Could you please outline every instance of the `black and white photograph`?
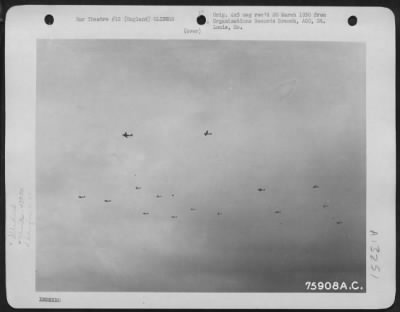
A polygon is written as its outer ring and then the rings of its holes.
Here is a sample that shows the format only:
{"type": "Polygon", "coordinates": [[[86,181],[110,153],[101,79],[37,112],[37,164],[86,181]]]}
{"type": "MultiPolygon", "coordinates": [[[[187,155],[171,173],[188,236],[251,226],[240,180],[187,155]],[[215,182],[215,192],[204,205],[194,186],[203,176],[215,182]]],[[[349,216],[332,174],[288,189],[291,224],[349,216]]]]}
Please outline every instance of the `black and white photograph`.
{"type": "Polygon", "coordinates": [[[37,46],[36,166],[37,170],[37,243],[36,286],[39,291],[153,291],[176,292],[306,292],[306,282],[321,281],[342,282],[365,292],[366,161],[365,157],[365,45],[360,43],[121,40],[39,40],[37,46]]]}
{"type": "Polygon", "coordinates": [[[382,8],[330,7],[96,6],[49,6],[12,7],[6,19],[6,149],[6,286],[8,304],[14,308],[265,309],[382,309],[392,305],[396,291],[395,156],[395,25],[392,11],[382,8]]]}

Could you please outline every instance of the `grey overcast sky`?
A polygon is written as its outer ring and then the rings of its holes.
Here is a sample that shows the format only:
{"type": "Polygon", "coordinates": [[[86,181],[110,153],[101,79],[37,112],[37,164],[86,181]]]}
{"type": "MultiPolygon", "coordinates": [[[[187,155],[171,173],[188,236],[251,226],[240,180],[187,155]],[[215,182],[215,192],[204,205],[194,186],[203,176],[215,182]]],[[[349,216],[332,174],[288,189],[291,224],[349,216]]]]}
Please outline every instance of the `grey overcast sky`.
{"type": "Polygon", "coordinates": [[[365,46],[357,43],[300,42],[123,40],[38,40],[37,52],[37,289],[49,291],[212,291],[276,292],[305,291],[305,281],[356,281],[365,286],[365,182],[365,46]],[[120,135],[126,131],[135,135],[127,140],[120,135]],[[206,129],[214,134],[204,136],[206,129]]]}

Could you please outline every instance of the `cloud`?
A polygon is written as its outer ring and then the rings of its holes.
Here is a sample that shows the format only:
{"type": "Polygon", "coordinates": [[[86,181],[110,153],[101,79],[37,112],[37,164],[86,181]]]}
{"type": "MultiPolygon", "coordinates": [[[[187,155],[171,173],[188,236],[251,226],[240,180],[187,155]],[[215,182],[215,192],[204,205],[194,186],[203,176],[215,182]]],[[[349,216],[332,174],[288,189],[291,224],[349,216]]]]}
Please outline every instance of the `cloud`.
{"type": "Polygon", "coordinates": [[[38,91],[37,139],[38,219],[37,286],[39,290],[96,291],[303,291],[305,279],[365,278],[365,232],[365,73],[363,45],[338,43],[173,41],[41,40],[38,46],[38,91]],[[120,135],[125,130],[135,135],[127,140],[120,135]],[[267,187],[266,192],[257,192],[258,187],[267,187]],[[207,128],[213,136],[202,135],[207,128]],[[329,209],[323,208],[323,203],[328,200],[329,209]],[[334,221],[344,220],[340,228],[334,221]],[[193,57],[194,48],[200,57],[193,57]],[[311,189],[317,182],[319,190],[311,189]]]}

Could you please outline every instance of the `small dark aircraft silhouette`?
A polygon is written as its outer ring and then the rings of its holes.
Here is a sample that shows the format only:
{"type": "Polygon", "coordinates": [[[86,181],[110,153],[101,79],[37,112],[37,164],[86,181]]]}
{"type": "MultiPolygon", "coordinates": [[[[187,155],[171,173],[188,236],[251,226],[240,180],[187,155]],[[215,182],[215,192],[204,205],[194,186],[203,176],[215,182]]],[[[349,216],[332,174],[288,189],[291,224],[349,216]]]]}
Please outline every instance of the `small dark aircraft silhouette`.
{"type": "Polygon", "coordinates": [[[134,137],[133,136],[132,132],[131,134],[129,134],[125,131],[122,135],[123,136],[126,138],[130,137],[134,137]]]}
{"type": "Polygon", "coordinates": [[[141,214],[145,215],[149,215],[151,213],[147,212],[144,212],[141,214]]]}
{"type": "Polygon", "coordinates": [[[278,214],[282,213],[281,212],[280,210],[277,210],[273,213],[278,214]]]}
{"type": "Polygon", "coordinates": [[[260,192],[265,192],[266,190],[266,188],[258,188],[257,190],[260,192]]]}
{"type": "Polygon", "coordinates": [[[113,201],[111,200],[106,200],[108,199],[104,200],[104,202],[109,203],[113,201]]]}
{"type": "Polygon", "coordinates": [[[326,202],[323,204],[323,208],[328,208],[329,207],[328,202],[326,202]]]}
{"type": "Polygon", "coordinates": [[[135,189],[138,190],[139,190],[143,187],[136,186],[135,189]]]}
{"type": "Polygon", "coordinates": [[[171,194],[171,197],[174,197],[175,195],[176,194],[171,194]]]}
{"type": "Polygon", "coordinates": [[[311,188],[315,189],[319,189],[319,186],[317,185],[313,185],[313,187],[311,188]]]}
{"type": "Polygon", "coordinates": [[[196,211],[196,209],[194,208],[190,208],[190,211],[196,211]]]}
{"type": "Polygon", "coordinates": [[[204,136],[212,135],[213,133],[208,131],[207,129],[204,133],[204,136]]]}
{"type": "Polygon", "coordinates": [[[84,195],[78,195],[79,200],[80,199],[83,199],[87,197],[84,195]]]}
{"type": "Polygon", "coordinates": [[[179,217],[177,216],[171,216],[172,219],[177,219],[179,217]]]}
{"type": "Polygon", "coordinates": [[[219,216],[222,215],[222,212],[217,212],[218,217],[219,216]]]}
{"type": "Polygon", "coordinates": [[[157,193],[156,198],[161,198],[163,196],[159,194],[158,195],[157,193]]]}
{"type": "Polygon", "coordinates": [[[337,221],[336,224],[342,224],[344,222],[340,221],[337,221]]]}

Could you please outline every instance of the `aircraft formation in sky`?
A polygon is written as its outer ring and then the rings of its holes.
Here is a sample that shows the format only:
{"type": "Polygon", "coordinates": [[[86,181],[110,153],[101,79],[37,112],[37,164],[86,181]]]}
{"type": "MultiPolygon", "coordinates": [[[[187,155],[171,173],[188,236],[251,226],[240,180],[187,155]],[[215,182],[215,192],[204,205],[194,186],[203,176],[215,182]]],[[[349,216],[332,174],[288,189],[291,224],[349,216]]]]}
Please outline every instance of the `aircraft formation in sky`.
{"type": "MultiPolygon", "coordinates": [[[[121,135],[127,139],[130,137],[133,137],[133,133],[129,133],[126,131],[121,135]]],[[[265,192],[267,191],[267,187],[263,186],[264,187],[258,187],[257,190],[259,192],[265,192]]],[[[205,135],[203,136],[209,136],[214,134],[208,130],[206,130],[203,134],[205,135]]],[[[341,225],[339,224],[343,224],[343,221],[339,220],[338,219],[337,221],[335,217],[332,217],[332,220],[336,220],[336,224],[341,225]]],[[[325,201],[322,206],[324,208],[328,208],[329,206],[329,201],[325,201]]],[[[319,190],[320,186],[316,184],[315,183],[312,187],[313,190],[319,190]]],[[[158,199],[163,198],[163,195],[158,193],[154,195],[156,196],[154,197],[158,199]]],[[[78,199],[83,200],[81,199],[86,199],[86,195],[78,195],[78,199]]],[[[275,214],[281,214],[282,210],[279,209],[274,211],[275,214]]],[[[135,190],[140,191],[138,190],[142,190],[142,186],[135,186],[135,190]]],[[[106,203],[110,203],[113,201],[110,199],[104,199],[105,204],[106,203]]],[[[146,211],[141,214],[146,216],[150,215],[150,212],[146,211]]],[[[224,214],[220,211],[217,211],[217,216],[221,216],[224,214]]],[[[173,215],[172,214],[171,219],[177,219],[178,217],[177,215],[173,215]]],[[[193,212],[198,210],[192,207],[189,210],[193,212]]],[[[171,195],[172,198],[176,196],[173,192],[171,195]]],[[[136,174],[133,175],[136,176],[136,174]]],[[[282,224],[282,222],[279,223],[282,224]]]]}
{"type": "MultiPolygon", "coordinates": [[[[339,225],[343,224],[343,221],[339,220],[335,220],[337,219],[335,217],[331,217],[332,221],[333,219],[337,225],[339,225]]],[[[265,192],[267,188],[263,187],[259,187],[261,188],[257,188],[257,191],[261,192],[265,192]]],[[[321,206],[324,208],[328,208],[329,206],[328,201],[325,201],[323,205],[321,206]]],[[[274,211],[274,214],[282,214],[282,210],[279,209],[274,211]]],[[[86,199],[86,195],[78,195],[78,199],[86,199]]],[[[104,199],[105,204],[106,203],[110,203],[113,201],[110,199],[104,199]]],[[[143,214],[141,215],[146,215],[144,216],[150,215],[150,212],[146,211],[141,213],[143,214]]],[[[198,210],[197,209],[192,207],[188,210],[193,212],[198,210]]],[[[155,197],[157,198],[161,198],[164,197],[160,194],[156,194],[155,197]]],[[[221,216],[224,214],[220,211],[217,211],[217,216],[221,216]]],[[[315,185],[311,188],[314,189],[319,189],[319,185],[315,185]]],[[[173,215],[172,214],[171,219],[177,219],[178,217],[179,216],[173,215]]],[[[135,188],[136,190],[140,190],[143,188],[141,187],[136,186],[135,188]]],[[[171,198],[175,196],[175,194],[171,194],[171,198]]],[[[279,223],[282,224],[282,222],[279,223]]]]}

